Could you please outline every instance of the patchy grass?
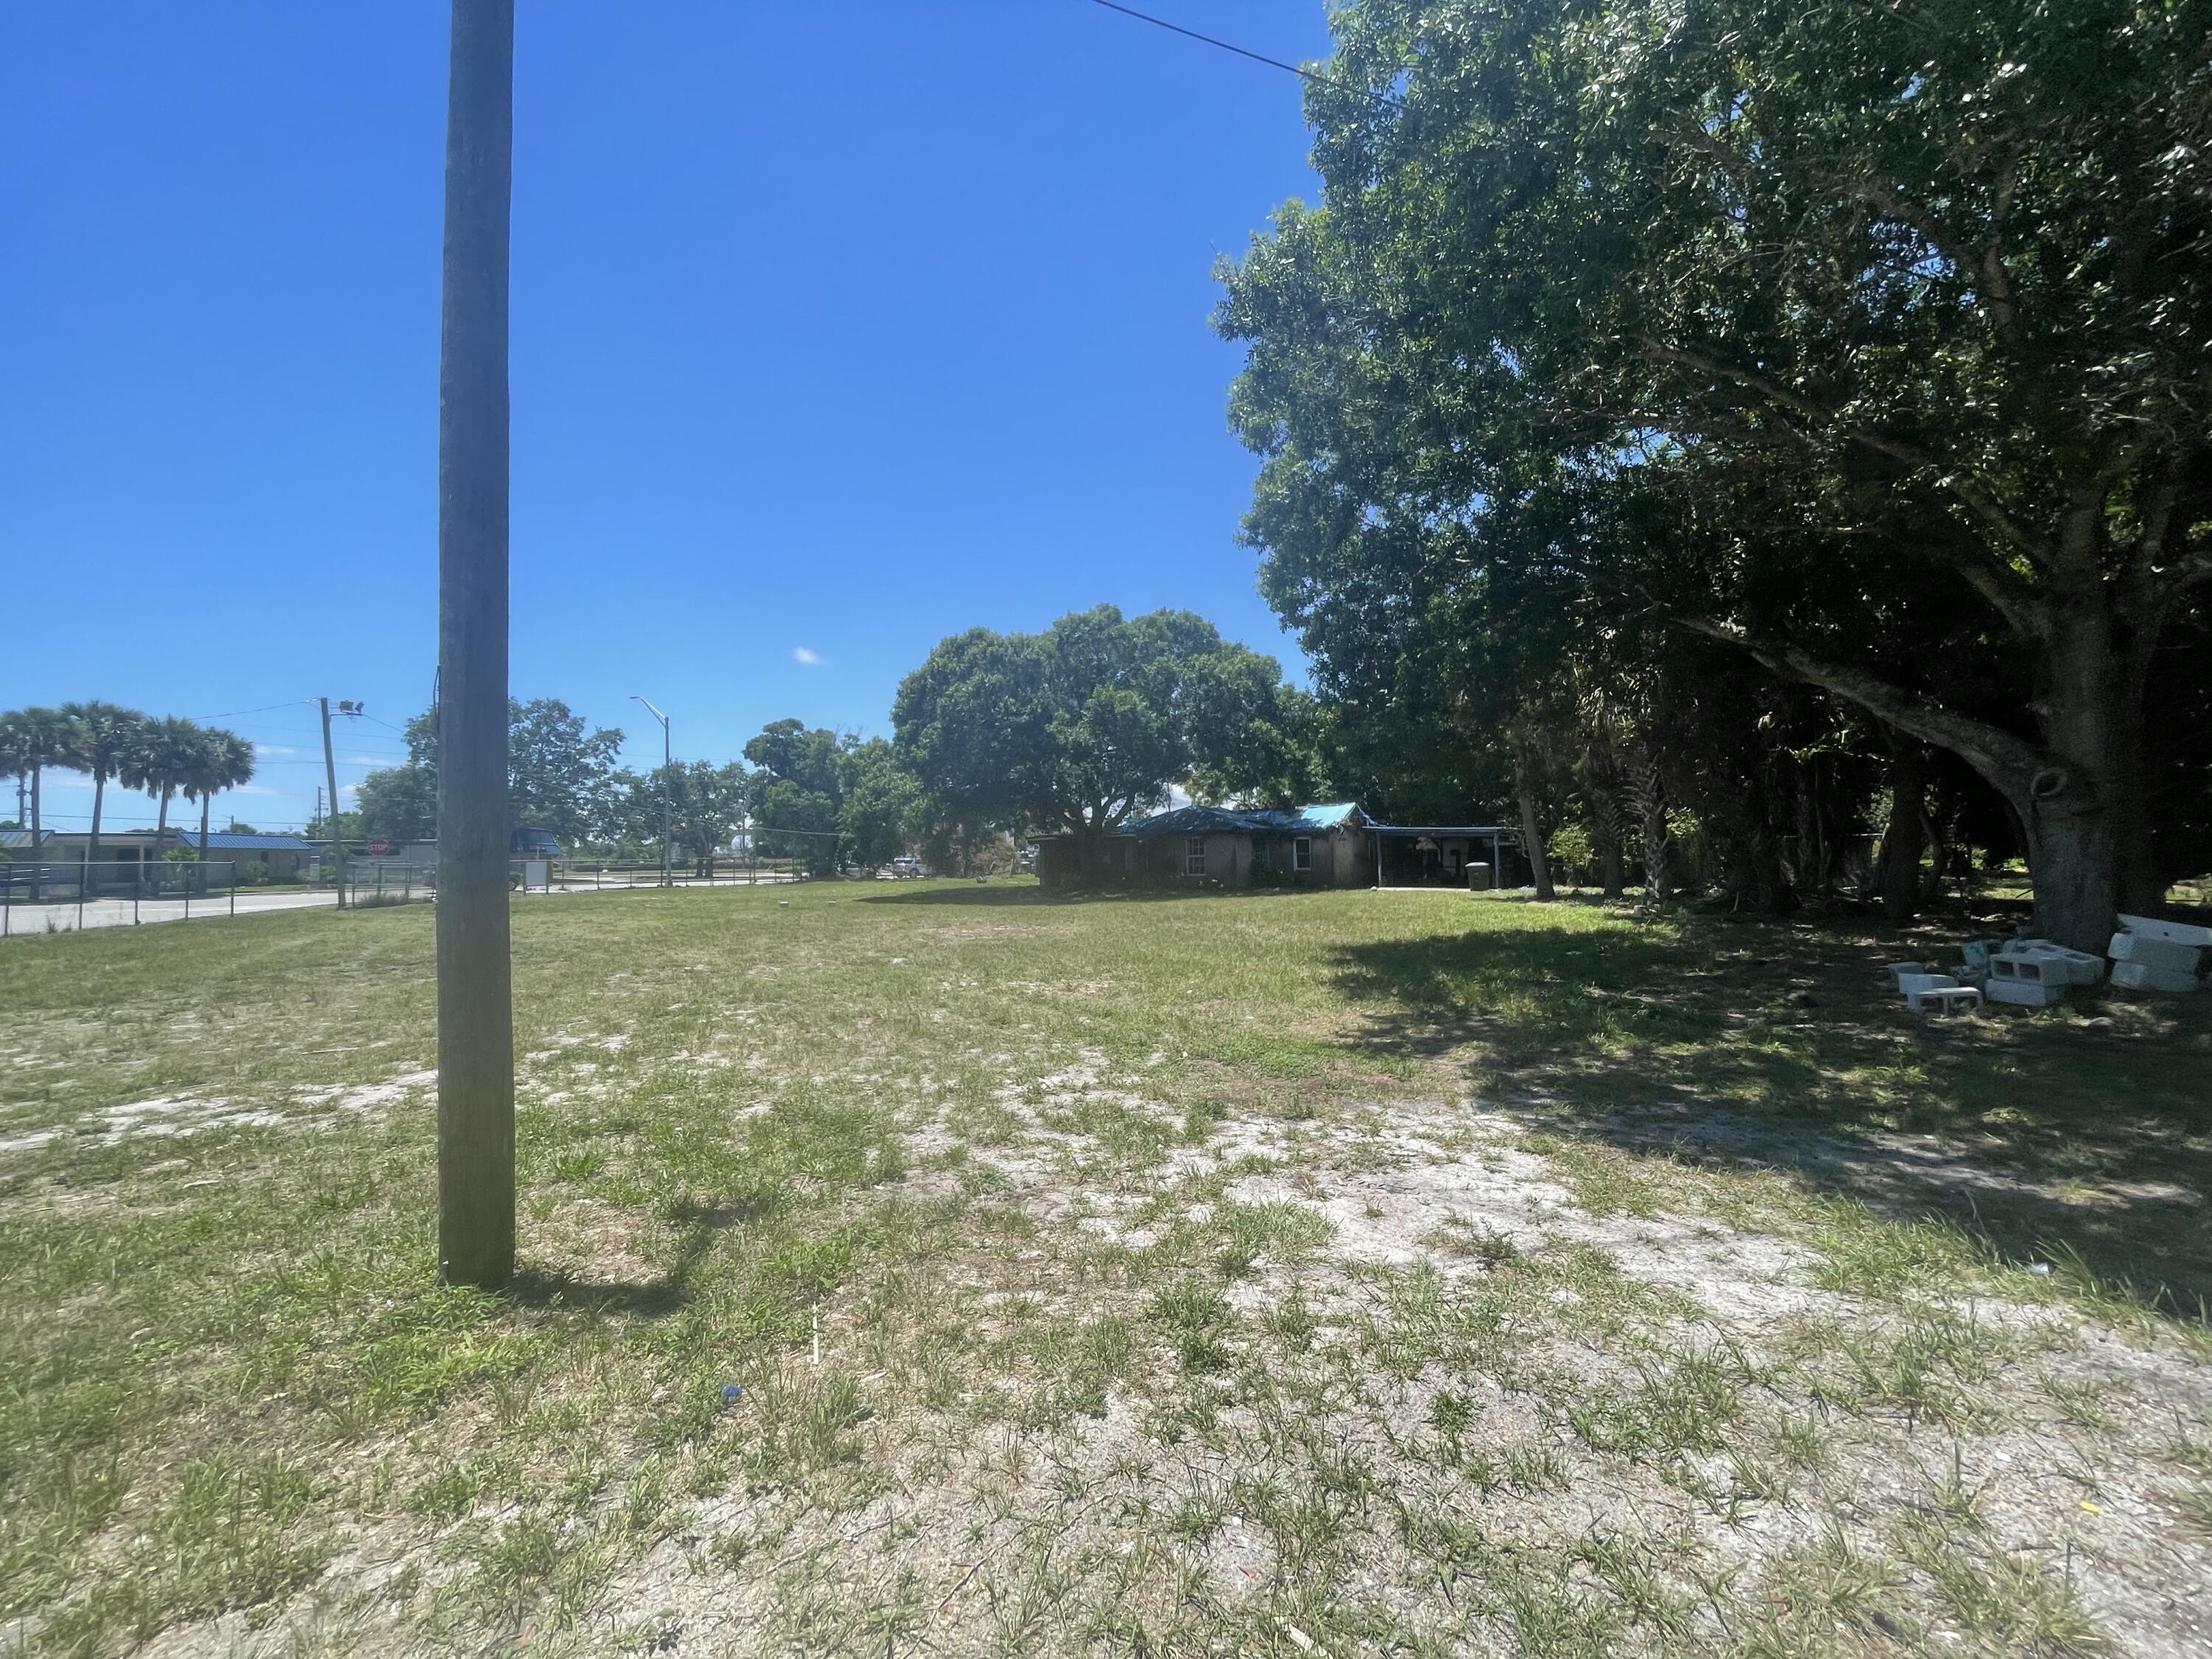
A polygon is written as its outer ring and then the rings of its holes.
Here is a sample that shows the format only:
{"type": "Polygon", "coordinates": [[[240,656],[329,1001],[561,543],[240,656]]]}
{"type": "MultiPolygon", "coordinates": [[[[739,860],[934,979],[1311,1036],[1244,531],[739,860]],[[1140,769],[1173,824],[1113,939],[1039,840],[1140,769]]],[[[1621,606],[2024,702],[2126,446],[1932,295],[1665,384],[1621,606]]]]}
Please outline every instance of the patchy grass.
{"type": "Polygon", "coordinates": [[[2103,994],[2061,1010],[1922,1026],[1886,995],[1881,961],[1943,949],[1938,936],[1676,920],[1465,896],[1355,893],[1050,902],[1028,884],[564,895],[515,909],[523,1276],[498,1297],[441,1286],[434,1273],[429,912],[304,913],[15,942],[0,962],[0,1650],[94,1656],[196,1643],[256,1651],[854,1652],[1434,1653],[2191,1651],[2209,1641],[2200,1590],[2212,1561],[2212,1230],[2205,1011],[2103,994]]]}

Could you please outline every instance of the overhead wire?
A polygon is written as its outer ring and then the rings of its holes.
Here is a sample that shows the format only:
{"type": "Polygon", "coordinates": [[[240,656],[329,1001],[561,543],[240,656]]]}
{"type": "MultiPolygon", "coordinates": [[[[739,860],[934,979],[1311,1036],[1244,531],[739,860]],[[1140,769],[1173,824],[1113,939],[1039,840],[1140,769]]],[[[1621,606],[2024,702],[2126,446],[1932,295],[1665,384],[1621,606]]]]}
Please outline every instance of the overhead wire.
{"type": "Polygon", "coordinates": [[[314,706],[314,699],[301,698],[258,708],[208,714],[198,714],[189,717],[195,720],[207,720],[234,718],[241,715],[301,706],[314,706]]]}
{"type": "Polygon", "coordinates": [[[1290,62],[1268,56],[1111,0],[1090,0],[1090,3],[1224,52],[1297,76],[1311,83],[1366,97],[1402,112],[1403,103],[1395,96],[1334,77],[1290,62]]]}

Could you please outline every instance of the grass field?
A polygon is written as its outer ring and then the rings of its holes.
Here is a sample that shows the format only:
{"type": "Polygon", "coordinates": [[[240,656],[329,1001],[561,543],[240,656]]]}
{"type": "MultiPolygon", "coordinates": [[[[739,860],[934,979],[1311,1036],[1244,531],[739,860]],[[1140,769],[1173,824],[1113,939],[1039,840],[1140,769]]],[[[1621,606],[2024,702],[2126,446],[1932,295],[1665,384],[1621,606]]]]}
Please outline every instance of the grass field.
{"type": "Polygon", "coordinates": [[[922,884],[562,896],[515,908],[524,1279],[502,1297],[441,1288],[434,1273],[431,915],[425,908],[288,915],[13,943],[0,969],[0,1653],[1377,1654],[2205,1652],[2212,1638],[2212,1022],[2203,1007],[2098,995],[2068,1008],[1923,1027],[1887,996],[1881,961],[1941,949],[1942,936],[1628,916],[1455,894],[1264,895],[1052,902],[1030,885],[922,884]]]}

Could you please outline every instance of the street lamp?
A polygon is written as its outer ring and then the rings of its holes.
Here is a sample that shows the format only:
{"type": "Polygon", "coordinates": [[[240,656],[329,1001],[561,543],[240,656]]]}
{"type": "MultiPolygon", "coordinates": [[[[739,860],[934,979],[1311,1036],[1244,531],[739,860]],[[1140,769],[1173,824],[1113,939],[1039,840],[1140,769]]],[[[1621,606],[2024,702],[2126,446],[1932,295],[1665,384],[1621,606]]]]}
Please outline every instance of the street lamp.
{"type": "Polygon", "coordinates": [[[664,766],[663,769],[664,821],[662,872],[662,886],[672,886],[672,754],[671,721],[669,717],[643,696],[631,693],[631,700],[641,702],[662,726],[664,735],[664,766]]]}

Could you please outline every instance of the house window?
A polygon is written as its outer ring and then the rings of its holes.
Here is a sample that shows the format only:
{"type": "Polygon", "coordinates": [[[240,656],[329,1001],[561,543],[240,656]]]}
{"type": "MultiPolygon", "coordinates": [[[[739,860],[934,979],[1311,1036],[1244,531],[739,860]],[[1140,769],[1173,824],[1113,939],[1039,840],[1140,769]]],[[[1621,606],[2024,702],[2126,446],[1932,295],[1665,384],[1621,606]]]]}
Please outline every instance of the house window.
{"type": "Polygon", "coordinates": [[[1312,849],[1310,837],[1299,836],[1293,839],[1291,848],[1293,871],[1298,873],[1309,873],[1312,868],[1312,849]]]}
{"type": "Polygon", "coordinates": [[[1188,877],[1204,877],[1206,872],[1206,839],[1200,836],[1193,836],[1186,838],[1183,867],[1183,873],[1188,877]]]}

